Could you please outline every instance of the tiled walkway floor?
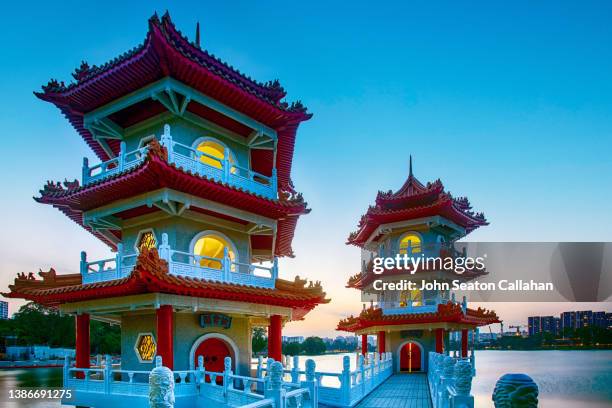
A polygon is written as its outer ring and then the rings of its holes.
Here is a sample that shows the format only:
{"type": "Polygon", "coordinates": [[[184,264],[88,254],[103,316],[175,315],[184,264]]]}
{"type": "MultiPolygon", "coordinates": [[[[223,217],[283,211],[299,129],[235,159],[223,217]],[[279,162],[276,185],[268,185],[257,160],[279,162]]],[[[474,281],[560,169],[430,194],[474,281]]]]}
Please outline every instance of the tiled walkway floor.
{"type": "Polygon", "coordinates": [[[362,401],[358,404],[356,408],[432,408],[431,404],[426,374],[395,374],[388,379],[362,401]]]}

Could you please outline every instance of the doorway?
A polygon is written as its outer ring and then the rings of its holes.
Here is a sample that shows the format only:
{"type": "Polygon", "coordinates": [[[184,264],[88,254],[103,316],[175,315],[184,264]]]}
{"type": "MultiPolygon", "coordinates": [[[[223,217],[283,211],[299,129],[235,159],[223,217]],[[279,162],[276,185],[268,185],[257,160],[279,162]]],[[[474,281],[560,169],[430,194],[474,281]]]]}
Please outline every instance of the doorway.
{"type": "Polygon", "coordinates": [[[422,351],[421,347],[418,343],[412,342],[406,342],[402,347],[400,351],[400,371],[405,372],[418,372],[422,371],[422,351]]]}
{"type": "MultiPolygon", "coordinates": [[[[224,372],[224,363],[225,357],[231,357],[230,348],[222,339],[216,338],[208,338],[200,343],[195,352],[194,356],[195,360],[193,365],[197,367],[197,361],[199,356],[203,356],[205,370],[213,372],[224,372]]],[[[222,376],[216,376],[216,383],[220,385],[224,382],[222,376]]],[[[211,380],[209,375],[206,375],[205,382],[210,382],[211,380]]]]}

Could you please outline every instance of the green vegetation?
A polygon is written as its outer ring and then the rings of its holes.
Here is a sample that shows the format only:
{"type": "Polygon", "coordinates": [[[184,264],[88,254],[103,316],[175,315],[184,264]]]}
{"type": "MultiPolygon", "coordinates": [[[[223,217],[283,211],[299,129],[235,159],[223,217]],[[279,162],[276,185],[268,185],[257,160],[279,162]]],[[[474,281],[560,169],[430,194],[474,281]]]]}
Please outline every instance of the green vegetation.
{"type": "MultiPolygon", "coordinates": [[[[32,303],[27,303],[9,320],[0,320],[0,337],[5,338],[16,335],[16,345],[47,345],[53,347],[75,348],[75,327],[74,316],[61,316],[57,310],[51,309],[32,303]]],[[[92,354],[120,354],[120,327],[97,321],[91,321],[90,336],[92,354]]]]}
{"type": "Polygon", "coordinates": [[[324,354],[326,350],[326,345],[320,337],[307,337],[301,345],[301,350],[304,354],[309,355],[317,355],[324,354]]]}
{"type": "Polygon", "coordinates": [[[253,329],[252,342],[252,351],[256,354],[261,352],[267,349],[267,341],[266,330],[261,327],[257,327],[253,329]]]}

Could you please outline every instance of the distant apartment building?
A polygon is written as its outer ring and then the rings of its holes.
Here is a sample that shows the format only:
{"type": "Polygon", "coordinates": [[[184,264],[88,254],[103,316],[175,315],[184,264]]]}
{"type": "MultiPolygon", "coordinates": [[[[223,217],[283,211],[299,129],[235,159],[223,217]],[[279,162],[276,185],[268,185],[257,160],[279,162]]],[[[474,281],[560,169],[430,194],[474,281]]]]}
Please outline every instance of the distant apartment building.
{"type": "Polygon", "coordinates": [[[304,336],[282,336],[282,342],[285,343],[300,343],[304,342],[305,339],[304,336]]]}
{"type": "Polygon", "coordinates": [[[528,318],[528,332],[529,336],[532,336],[537,334],[541,332],[541,317],[539,316],[531,316],[529,317],[528,318]]]}
{"type": "Polygon", "coordinates": [[[528,329],[529,337],[541,333],[548,333],[559,336],[569,329],[574,330],[589,327],[595,327],[608,328],[612,327],[612,313],[608,313],[603,311],[595,312],[589,310],[587,311],[573,311],[561,312],[560,317],[548,316],[532,316],[528,317],[528,329]]]}
{"type": "Polygon", "coordinates": [[[4,301],[0,301],[0,319],[8,319],[8,302],[4,301]]]}

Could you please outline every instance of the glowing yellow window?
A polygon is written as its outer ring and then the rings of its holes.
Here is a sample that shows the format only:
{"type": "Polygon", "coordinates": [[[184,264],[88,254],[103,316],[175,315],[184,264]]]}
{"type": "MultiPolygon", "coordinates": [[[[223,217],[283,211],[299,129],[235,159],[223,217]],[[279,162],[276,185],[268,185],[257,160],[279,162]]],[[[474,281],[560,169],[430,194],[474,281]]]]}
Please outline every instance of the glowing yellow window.
{"type": "Polygon", "coordinates": [[[399,248],[399,254],[413,254],[420,253],[422,249],[421,246],[421,238],[417,234],[411,233],[407,233],[409,234],[404,235],[400,241],[399,248]],[[407,251],[410,249],[410,252],[407,251]]]}
{"type": "Polygon", "coordinates": [[[415,290],[405,291],[401,292],[400,297],[400,306],[405,307],[409,305],[416,306],[422,306],[422,292],[417,289],[413,289],[415,290]]]}
{"type": "Polygon", "coordinates": [[[223,237],[213,234],[209,234],[198,239],[194,247],[194,255],[197,255],[205,257],[200,260],[200,266],[216,269],[221,269],[222,265],[221,260],[224,256],[224,251],[226,247],[228,250],[228,255],[232,263],[231,267],[231,271],[235,271],[235,266],[232,262],[235,262],[235,253],[231,246],[223,237]]]}
{"type": "Polygon", "coordinates": [[[141,252],[143,248],[150,249],[155,248],[157,245],[155,236],[152,231],[146,231],[141,233],[137,246],[141,252]]]}
{"type": "Polygon", "coordinates": [[[229,150],[225,148],[222,144],[213,140],[206,140],[197,146],[197,151],[204,153],[204,154],[200,156],[200,161],[207,165],[221,169],[223,168],[223,163],[226,153],[227,153],[232,173],[236,173],[236,168],[234,167],[235,161],[233,156],[229,150]]]}
{"type": "Polygon", "coordinates": [[[156,343],[154,338],[152,334],[149,333],[139,334],[139,335],[136,341],[135,349],[139,358],[140,362],[152,362],[154,357],[156,354],[156,343]]]}

